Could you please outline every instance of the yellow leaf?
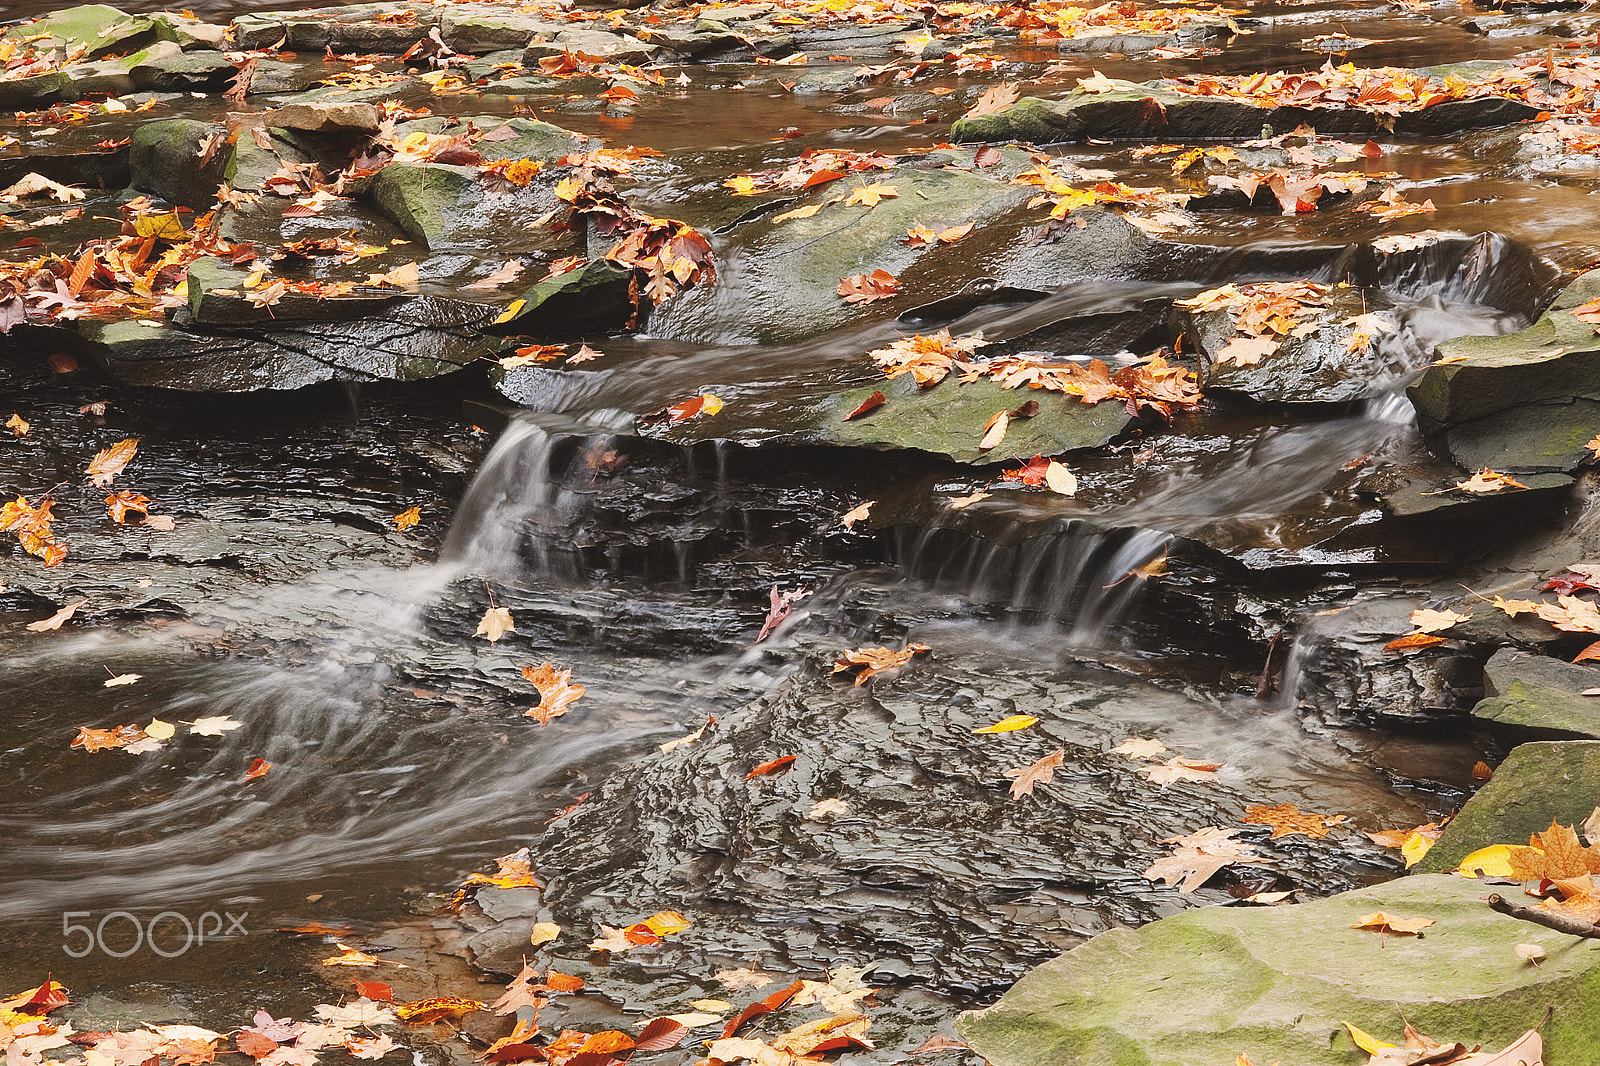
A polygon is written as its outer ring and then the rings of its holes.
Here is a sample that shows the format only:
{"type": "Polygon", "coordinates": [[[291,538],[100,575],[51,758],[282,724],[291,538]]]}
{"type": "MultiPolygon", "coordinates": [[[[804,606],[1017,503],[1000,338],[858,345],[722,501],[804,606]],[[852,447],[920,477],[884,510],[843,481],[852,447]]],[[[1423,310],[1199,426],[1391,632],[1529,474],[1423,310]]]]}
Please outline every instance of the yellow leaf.
{"type": "Polygon", "coordinates": [[[554,923],[543,922],[533,925],[530,935],[530,944],[536,947],[558,939],[560,935],[560,927],[554,923]]]}
{"type": "Polygon", "coordinates": [[[503,324],[512,320],[521,310],[525,303],[524,299],[519,299],[512,302],[501,315],[496,318],[493,324],[503,324]]]}
{"type": "Polygon", "coordinates": [[[1412,831],[1406,837],[1401,849],[1402,854],[1407,868],[1412,867],[1425,856],[1434,844],[1436,837],[1427,835],[1417,831],[1412,831]]]}
{"type": "Polygon", "coordinates": [[[148,238],[152,237],[171,240],[184,240],[188,236],[175,210],[173,213],[144,215],[134,218],[134,229],[138,236],[148,238]]]}
{"type": "Polygon", "coordinates": [[[773,216],[773,222],[780,222],[795,219],[801,219],[810,217],[817,213],[823,205],[817,204],[801,207],[773,216]]]}
{"type": "Polygon", "coordinates": [[[171,738],[175,733],[175,725],[158,719],[153,719],[144,729],[145,734],[153,739],[164,741],[171,738]]]}
{"type": "Polygon", "coordinates": [[[510,609],[502,607],[490,607],[484,614],[474,634],[484,636],[492,643],[497,642],[506,632],[515,631],[514,621],[510,609]]]}
{"type": "Polygon", "coordinates": [[[988,726],[978,728],[972,731],[976,734],[991,734],[1008,732],[1022,729],[1036,724],[1039,720],[1036,716],[1026,715],[1014,715],[988,726]]]}
{"type": "Polygon", "coordinates": [[[1511,845],[1493,845],[1474,851],[1464,858],[1454,872],[1461,876],[1474,879],[1480,876],[1501,877],[1513,877],[1514,873],[1510,861],[1511,845]]]}
{"type": "Polygon", "coordinates": [[[1362,1051],[1370,1055],[1376,1055],[1380,1050],[1397,1047],[1396,1046],[1379,1040],[1347,1022],[1341,1022],[1349,1032],[1351,1038],[1362,1051]]]}
{"type": "Polygon", "coordinates": [[[754,178],[744,175],[738,175],[723,182],[724,186],[733,190],[735,196],[749,196],[758,195],[760,191],[754,178]]]}
{"type": "Polygon", "coordinates": [[[707,393],[702,396],[703,403],[700,409],[699,413],[703,415],[715,415],[723,408],[724,404],[722,400],[714,395],[707,393]]]}

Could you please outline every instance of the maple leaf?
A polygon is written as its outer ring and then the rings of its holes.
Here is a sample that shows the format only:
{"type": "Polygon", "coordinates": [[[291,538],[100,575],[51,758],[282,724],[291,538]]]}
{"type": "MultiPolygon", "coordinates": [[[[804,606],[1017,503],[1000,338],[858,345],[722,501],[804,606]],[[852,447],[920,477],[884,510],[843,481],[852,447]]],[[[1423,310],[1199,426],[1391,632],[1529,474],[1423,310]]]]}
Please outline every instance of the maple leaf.
{"type": "Polygon", "coordinates": [[[1557,594],[1558,603],[1554,605],[1543,603],[1535,605],[1534,613],[1540,618],[1551,623],[1559,630],[1567,632],[1579,632],[1600,633],[1600,605],[1576,596],[1557,594]]]}
{"type": "Polygon", "coordinates": [[[557,670],[552,663],[546,662],[537,668],[524,666],[521,671],[524,678],[537,689],[540,695],[540,704],[524,713],[526,717],[534,717],[543,725],[566,713],[577,700],[582,697],[586,690],[585,686],[570,684],[571,670],[557,670]]]}
{"type": "Polygon", "coordinates": [[[338,1006],[327,1004],[318,1004],[314,1009],[315,1015],[324,1022],[347,1028],[391,1024],[395,1023],[396,1015],[394,1011],[377,1003],[363,999],[349,1004],[338,1006]]]}
{"type": "Polygon", "coordinates": [[[1538,602],[1525,599],[1513,600],[1506,600],[1497,594],[1491,602],[1492,606],[1511,617],[1515,617],[1522,613],[1535,613],[1540,605],[1538,602]]]}
{"type": "Polygon", "coordinates": [[[854,523],[868,519],[871,509],[877,501],[866,501],[851,510],[841,517],[840,522],[845,529],[853,529],[854,523]]]}
{"type": "Polygon", "coordinates": [[[279,302],[288,290],[286,283],[280,280],[276,280],[267,285],[246,293],[245,299],[257,308],[270,308],[279,302]]]}
{"type": "Polygon", "coordinates": [[[916,655],[931,650],[931,646],[913,642],[906,645],[902,650],[896,651],[883,647],[857,649],[846,653],[834,662],[833,674],[861,667],[861,671],[855,678],[854,684],[858,686],[878,673],[896,670],[908,662],[916,655]]]}
{"type": "Polygon", "coordinates": [[[848,304],[864,304],[884,299],[892,298],[900,294],[900,287],[896,278],[885,270],[877,269],[869,273],[858,274],[841,279],[836,291],[848,304]]]}
{"type": "Polygon", "coordinates": [[[1479,494],[1489,494],[1514,489],[1524,489],[1528,487],[1507,474],[1496,472],[1486,466],[1466,481],[1458,482],[1453,486],[1453,490],[1479,494]]]}
{"type": "Polygon", "coordinates": [[[1116,748],[1111,749],[1112,753],[1119,754],[1135,759],[1156,760],[1168,750],[1161,742],[1153,739],[1147,739],[1129,738],[1116,748]]]}
{"type": "Polygon", "coordinates": [[[93,485],[102,489],[109,488],[112,480],[126,468],[135,456],[138,448],[139,440],[130,438],[122,440],[96,454],[86,468],[85,475],[93,485]]]}
{"type": "Polygon", "coordinates": [[[855,189],[843,202],[845,206],[859,205],[874,207],[884,199],[897,198],[899,194],[896,187],[881,183],[872,183],[855,189]]]}
{"type": "Polygon", "coordinates": [[[1015,83],[1005,82],[984,91],[972,107],[963,114],[961,118],[971,118],[989,115],[997,115],[1007,110],[1020,98],[1020,90],[1015,83]]]}
{"type": "Polygon", "coordinates": [[[849,813],[851,809],[846,801],[836,798],[826,798],[816,802],[808,811],[805,817],[809,820],[821,820],[825,818],[843,815],[849,813]]]}
{"type": "Polygon", "coordinates": [[[14,435],[19,438],[28,434],[32,426],[18,414],[13,413],[11,417],[4,423],[5,427],[11,429],[14,435]]]}
{"type": "Polygon", "coordinates": [[[485,636],[491,643],[495,643],[507,633],[515,630],[514,620],[509,609],[501,607],[491,607],[485,611],[473,636],[485,636]]]}
{"type": "Polygon", "coordinates": [[[1026,766],[1005,770],[1005,776],[1014,778],[1010,791],[1011,799],[1018,799],[1026,794],[1030,796],[1036,783],[1049,783],[1052,779],[1054,770],[1064,764],[1064,749],[1059,747],[1055,751],[1026,766]]]}
{"type": "Polygon", "coordinates": [[[420,520],[420,506],[414,506],[394,516],[392,521],[397,530],[403,531],[417,525],[420,520]]]}
{"type": "Polygon", "coordinates": [[[1301,811],[1295,804],[1247,805],[1242,821],[1248,824],[1264,824],[1272,827],[1271,839],[1300,834],[1315,838],[1326,837],[1330,828],[1346,820],[1344,816],[1327,817],[1301,811]]]}
{"type": "Polygon", "coordinates": [[[1234,863],[1263,863],[1269,860],[1258,856],[1251,844],[1233,839],[1236,829],[1208,826],[1185,836],[1164,839],[1163,843],[1177,844],[1176,851],[1153,862],[1142,874],[1145,879],[1177,886],[1180,893],[1192,892],[1225,866],[1234,863]]]}
{"type": "Polygon", "coordinates": [[[133,684],[142,679],[143,675],[135,673],[125,673],[120,675],[116,675],[103,682],[103,687],[109,688],[116,687],[121,687],[133,684]]]}
{"type": "Polygon", "coordinates": [[[1224,764],[1174,757],[1161,763],[1138,767],[1137,772],[1144,774],[1153,783],[1164,785],[1181,780],[1208,781],[1214,779],[1216,773],[1224,764]]]}
{"type": "Polygon", "coordinates": [[[79,726],[79,733],[69,746],[89,752],[125,747],[144,738],[145,734],[137,726],[127,725],[104,729],[95,729],[84,726],[79,726]]]}
{"type": "Polygon", "coordinates": [[[1449,629],[1470,619],[1472,615],[1446,610],[1437,610],[1419,609],[1411,612],[1410,622],[1417,631],[1424,633],[1434,633],[1449,629]]]}
{"type": "Polygon", "coordinates": [[[405,1050],[386,1034],[380,1034],[372,1038],[351,1037],[345,1046],[356,1059],[380,1059],[394,1050],[405,1050]]]}
{"type": "Polygon", "coordinates": [[[108,516],[118,524],[125,524],[129,511],[148,516],[151,501],[148,497],[129,491],[121,491],[105,496],[108,516]]]}
{"type": "Polygon", "coordinates": [[[1236,334],[1227,344],[1216,353],[1214,360],[1219,365],[1253,366],[1265,357],[1277,353],[1281,341],[1271,336],[1250,336],[1243,334],[1236,334]]]}
{"type": "Polygon", "coordinates": [[[1375,929],[1381,932],[1396,935],[1420,935],[1422,931],[1436,924],[1436,920],[1429,918],[1411,918],[1407,919],[1392,917],[1381,911],[1376,911],[1359,917],[1350,927],[1358,929],[1375,929]]]}

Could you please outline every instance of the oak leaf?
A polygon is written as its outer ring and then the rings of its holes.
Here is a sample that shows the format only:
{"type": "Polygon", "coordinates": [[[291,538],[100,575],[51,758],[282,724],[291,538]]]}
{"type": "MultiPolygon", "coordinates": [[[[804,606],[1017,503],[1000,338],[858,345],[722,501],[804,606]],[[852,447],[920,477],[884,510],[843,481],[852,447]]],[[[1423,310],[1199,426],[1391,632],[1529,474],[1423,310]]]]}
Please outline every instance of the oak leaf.
{"type": "Polygon", "coordinates": [[[997,115],[1007,110],[1020,98],[1020,91],[1015,83],[1005,82],[984,91],[972,107],[963,114],[962,118],[971,118],[989,115],[997,115]]]}
{"type": "Polygon", "coordinates": [[[1182,780],[1205,781],[1213,780],[1216,773],[1224,764],[1174,757],[1158,764],[1137,767],[1137,772],[1144,774],[1153,783],[1163,785],[1182,780]]]}
{"type": "Polygon", "coordinates": [[[557,670],[552,663],[546,662],[537,668],[523,667],[521,672],[524,678],[538,690],[541,698],[537,706],[525,712],[525,716],[537,719],[542,725],[566,713],[577,700],[583,696],[586,690],[585,686],[571,684],[571,670],[557,670]]]}
{"type": "Polygon", "coordinates": [[[836,291],[848,304],[864,304],[898,296],[901,292],[898,280],[891,274],[881,269],[876,269],[869,273],[864,273],[841,278],[836,291]]]}
{"type": "Polygon", "coordinates": [[[1272,826],[1271,839],[1300,834],[1315,838],[1325,837],[1332,827],[1346,820],[1344,816],[1328,817],[1301,811],[1295,804],[1277,804],[1268,806],[1260,805],[1247,805],[1242,821],[1248,824],[1259,824],[1272,826]]]}
{"type": "Polygon", "coordinates": [[[1159,880],[1169,885],[1176,885],[1180,893],[1192,892],[1225,866],[1234,863],[1265,863],[1268,859],[1258,856],[1251,844],[1233,839],[1235,829],[1209,826],[1182,837],[1166,838],[1163,842],[1178,845],[1174,853],[1156,860],[1141,875],[1151,881],[1159,880]]]}
{"type": "Polygon", "coordinates": [[[879,673],[895,670],[907,663],[916,655],[931,650],[931,646],[913,642],[906,645],[902,650],[896,651],[883,647],[857,649],[846,653],[834,662],[833,674],[861,667],[861,672],[856,676],[854,684],[859,686],[871,677],[879,673]]]}
{"type": "Polygon", "coordinates": [[[1024,767],[1015,768],[1004,771],[1006,776],[1014,779],[1010,789],[1011,799],[1018,799],[1025,795],[1031,795],[1036,783],[1049,783],[1052,779],[1054,770],[1064,764],[1064,749],[1059,747],[1055,751],[1024,767]]]}

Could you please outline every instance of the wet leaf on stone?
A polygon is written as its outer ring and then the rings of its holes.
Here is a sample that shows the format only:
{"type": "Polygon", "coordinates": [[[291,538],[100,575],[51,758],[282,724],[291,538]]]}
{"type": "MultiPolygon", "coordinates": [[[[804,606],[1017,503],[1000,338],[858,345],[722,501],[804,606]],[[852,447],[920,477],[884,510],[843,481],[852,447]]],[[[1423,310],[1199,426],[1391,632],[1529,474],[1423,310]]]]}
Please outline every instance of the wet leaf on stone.
{"type": "Polygon", "coordinates": [[[1137,771],[1145,775],[1151,782],[1164,785],[1178,781],[1209,781],[1214,779],[1216,773],[1224,764],[1174,757],[1159,764],[1138,767],[1137,771]]]}
{"type": "Polygon", "coordinates": [[[72,618],[80,608],[87,604],[88,600],[84,599],[73,602],[60,609],[48,618],[30,623],[25,627],[29,632],[42,632],[58,630],[64,623],[72,618]]]}
{"type": "Polygon", "coordinates": [[[1331,828],[1346,820],[1345,816],[1328,817],[1301,811],[1295,804],[1277,804],[1273,805],[1250,805],[1246,807],[1242,821],[1247,824],[1260,824],[1272,827],[1271,839],[1277,839],[1284,836],[1297,835],[1319,838],[1327,836],[1331,828]]]}
{"type": "Polygon", "coordinates": [[[1434,633],[1449,629],[1470,619],[1472,615],[1448,610],[1435,610],[1419,609],[1411,612],[1410,622],[1419,633],[1434,633]]]}
{"type": "Polygon", "coordinates": [[[479,623],[474,635],[486,637],[491,643],[495,643],[507,633],[515,630],[514,620],[510,610],[503,607],[492,607],[486,610],[479,623]]]}
{"type": "Polygon", "coordinates": [[[571,670],[557,670],[553,663],[546,662],[537,667],[522,667],[522,675],[540,694],[540,704],[523,713],[528,717],[533,717],[543,725],[566,713],[577,700],[583,696],[586,690],[585,686],[571,684],[571,670]]]}
{"type": "Polygon", "coordinates": [[[1390,916],[1380,910],[1359,917],[1350,927],[1358,929],[1374,929],[1386,934],[1401,935],[1420,935],[1422,931],[1436,924],[1436,920],[1424,917],[1402,918],[1390,916]]]}
{"type": "Polygon", "coordinates": [[[880,300],[892,298],[901,294],[900,286],[896,277],[883,269],[876,269],[868,273],[864,273],[841,278],[836,291],[848,304],[866,304],[880,300]]]}
{"type": "Polygon", "coordinates": [[[414,527],[420,520],[420,506],[414,506],[392,517],[392,521],[398,531],[402,531],[414,527]]]}
{"type": "Polygon", "coordinates": [[[1012,106],[1020,97],[1020,90],[1015,83],[1005,82],[984,91],[972,107],[963,114],[962,118],[972,118],[1000,114],[1012,106]]]}
{"type": "Polygon", "coordinates": [[[1166,838],[1162,842],[1178,845],[1173,853],[1159,859],[1146,868],[1142,875],[1145,879],[1177,886],[1179,893],[1192,892],[1225,866],[1234,863],[1263,863],[1269,860],[1259,856],[1250,844],[1233,839],[1236,829],[1208,826],[1185,836],[1166,838]]]}
{"type": "Polygon", "coordinates": [[[743,776],[747,780],[781,771],[791,765],[796,759],[796,755],[787,755],[759,764],[743,776]]]}
{"type": "Polygon", "coordinates": [[[931,650],[931,646],[913,642],[906,645],[904,649],[897,651],[884,647],[854,649],[837,659],[832,672],[837,673],[861,668],[853,683],[858,686],[879,673],[896,670],[907,663],[916,655],[931,650]]]}
{"type": "Polygon", "coordinates": [[[871,509],[877,501],[866,501],[841,516],[840,523],[845,529],[853,529],[854,524],[869,517],[871,509]]]}
{"type": "Polygon", "coordinates": [[[980,727],[973,730],[973,734],[995,734],[1015,731],[1035,725],[1039,720],[1036,716],[1028,715],[1013,715],[987,726],[980,727]]]}
{"type": "Polygon", "coordinates": [[[125,469],[135,456],[139,445],[138,439],[129,439],[122,440],[96,454],[87,466],[85,473],[92,485],[108,489],[113,479],[125,469]]]}
{"type": "Polygon", "coordinates": [[[1064,762],[1064,748],[1059,748],[1025,767],[1018,767],[1004,771],[1006,776],[1014,779],[1010,789],[1011,799],[1018,799],[1025,795],[1031,795],[1036,783],[1050,783],[1055,769],[1061,767],[1064,762]]]}

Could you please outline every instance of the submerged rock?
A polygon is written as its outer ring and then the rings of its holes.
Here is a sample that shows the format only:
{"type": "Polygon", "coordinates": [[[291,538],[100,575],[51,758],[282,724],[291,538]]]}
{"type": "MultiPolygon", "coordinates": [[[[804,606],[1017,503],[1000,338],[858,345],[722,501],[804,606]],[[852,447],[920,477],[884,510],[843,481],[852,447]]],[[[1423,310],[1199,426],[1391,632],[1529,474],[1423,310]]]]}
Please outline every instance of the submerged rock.
{"type": "Polygon", "coordinates": [[[1170,917],[1140,929],[1110,931],[1032,971],[994,1006],[962,1015],[956,1029],[992,1066],[1072,1063],[1076,1066],[1212,1066],[1238,1058],[1312,1066],[1347,1066],[1361,1057],[1343,1022],[1395,1043],[1407,1023],[1436,1040],[1499,1049],[1538,1026],[1549,1063],[1582,1062],[1600,1042],[1600,1016],[1586,1006],[1600,975],[1600,953],[1573,948],[1572,938],[1492,911],[1483,901],[1484,887],[1472,880],[1436,875],[1403,879],[1296,906],[1247,909],[1213,907],[1170,917]],[[1436,920],[1420,937],[1399,937],[1350,926],[1371,912],[1436,920]],[[1536,943],[1548,951],[1542,966],[1529,966],[1514,950],[1518,943],[1536,943]]]}
{"type": "MultiPolygon", "coordinates": [[[[1531,835],[1548,829],[1553,822],[1571,826],[1580,825],[1600,803],[1600,741],[1549,741],[1520,744],[1496,769],[1493,777],[1444,828],[1439,838],[1414,869],[1416,873],[1427,874],[1453,869],[1472,851],[1495,844],[1526,844],[1531,835]]],[[[1596,1034],[1589,1046],[1600,1046],[1600,1034],[1596,1034]]]]}

